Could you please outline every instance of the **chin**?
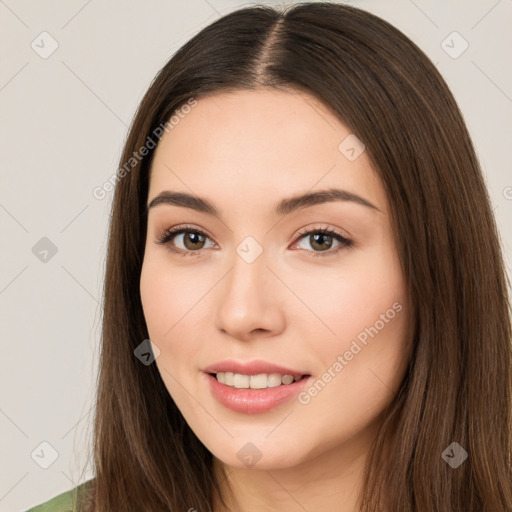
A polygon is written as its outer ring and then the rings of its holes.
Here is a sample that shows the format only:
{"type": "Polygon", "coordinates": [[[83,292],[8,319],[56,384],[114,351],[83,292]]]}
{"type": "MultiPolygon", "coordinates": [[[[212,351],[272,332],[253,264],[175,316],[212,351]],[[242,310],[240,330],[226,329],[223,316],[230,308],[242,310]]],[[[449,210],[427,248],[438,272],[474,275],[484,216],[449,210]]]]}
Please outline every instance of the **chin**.
{"type": "Polygon", "coordinates": [[[203,443],[214,456],[227,466],[238,469],[274,470],[281,469],[287,469],[298,465],[305,461],[306,454],[297,450],[297,446],[304,446],[299,440],[289,438],[289,445],[267,441],[250,441],[248,436],[243,439],[237,438],[225,441],[222,445],[216,442],[207,444],[203,443]]]}

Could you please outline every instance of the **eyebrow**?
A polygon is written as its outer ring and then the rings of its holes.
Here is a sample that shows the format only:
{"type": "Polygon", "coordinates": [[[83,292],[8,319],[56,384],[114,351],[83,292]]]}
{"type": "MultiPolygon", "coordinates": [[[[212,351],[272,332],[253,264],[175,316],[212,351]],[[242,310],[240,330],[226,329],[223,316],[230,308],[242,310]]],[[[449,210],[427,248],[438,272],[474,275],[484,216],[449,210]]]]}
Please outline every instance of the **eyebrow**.
{"type": "MultiPolygon", "coordinates": [[[[330,189],[305,193],[289,197],[280,201],[276,207],[275,213],[282,216],[301,209],[324,203],[337,201],[350,202],[367,207],[377,211],[384,213],[368,200],[354,193],[345,190],[334,188],[330,189]]],[[[147,208],[147,213],[151,209],[163,204],[185,207],[214,216],[221,217],[220,211],[210,202],[203,198],[182,192],[176,192],[164,190],[151,200],[147,208]]]]}

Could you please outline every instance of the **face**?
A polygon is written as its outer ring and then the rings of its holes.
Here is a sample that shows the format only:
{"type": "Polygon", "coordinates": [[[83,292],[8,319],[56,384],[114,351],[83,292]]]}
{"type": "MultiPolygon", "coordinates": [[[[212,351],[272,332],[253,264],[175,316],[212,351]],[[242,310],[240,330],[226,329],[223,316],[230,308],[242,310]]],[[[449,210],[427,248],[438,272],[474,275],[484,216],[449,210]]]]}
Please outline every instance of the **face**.
{"type": "Polygon", "coordinates": [[[354,446],[375,431],[380,414],[396,393],[407,366],[405,285],[392,234],[388,204],[384,189],[359,141],[320,101],[301,92],[262,89],[217,94],[200,99],[160,141],[154,156],[150,177],[147,237],[139,287],[149,336],[160,352],[155,362],[168,391],[193,431],[218,460],[232,467],[285,468],[296,466],[347,445],[354,446]],[[329,190],[342,191],[293,202],[290,198],[329,190]]]}

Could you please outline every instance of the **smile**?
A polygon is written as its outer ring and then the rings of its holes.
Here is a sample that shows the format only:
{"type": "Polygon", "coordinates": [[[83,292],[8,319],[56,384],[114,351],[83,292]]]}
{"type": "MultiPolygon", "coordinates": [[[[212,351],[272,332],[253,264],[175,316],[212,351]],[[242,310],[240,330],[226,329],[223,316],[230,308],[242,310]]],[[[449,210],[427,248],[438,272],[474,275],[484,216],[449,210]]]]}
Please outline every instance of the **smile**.
{"type": "Polygon", "coordinates": [[[263,373],[255,375],[251,375],[229,372],[219,372],[215,375],[218,382],[239,389],[262,389],[281,386],[284,385],[289,385],[303,378],[305,376],[299,376],[285,375],[278,373],[263,373]]]}
{"type": "Polygon", "coordinates": [[[288,402],[306,388],[313,377],[309,375],[299,376],[284,375],[275,373],[251,375],[237,374],[230,372],[220,372],[216,374],[201,373],[206,380],[206,385],[212,397],[221,405],[226,408],[238,413],[252,414],[268,412],[288,402]],[[261,386],[254,388],[250,385],[252,380],[254,386],[261,386]],[[228,382],[221,383],[222,378],[228,382]],[[277,384],[279,376],[281,382],[277,384]]]}

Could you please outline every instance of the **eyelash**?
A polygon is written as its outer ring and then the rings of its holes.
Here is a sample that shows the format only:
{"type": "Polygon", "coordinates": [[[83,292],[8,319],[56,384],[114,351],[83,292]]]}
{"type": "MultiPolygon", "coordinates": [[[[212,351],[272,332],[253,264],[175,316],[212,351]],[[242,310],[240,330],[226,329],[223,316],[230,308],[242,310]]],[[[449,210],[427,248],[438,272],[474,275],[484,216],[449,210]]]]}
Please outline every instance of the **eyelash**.
{"type": "MultiPolygon", "coordinates": [[[[332,256],[337,254],[341,251],[353,245],[353,241],[343,236],[337,232],[331,229],[323,227],[314,229],[304,229],[297,234],[297,241],[306,235],[319,234],[329,235],[340,242],[340,246],[334,250],[318,251],[311,251],[307,250],[307,252],[313,252],[312,257],[317,257],[332,256]]],[[[155,242],[157,245],[166,245],[179,234],[193,232],[207,238],[211,238],[201,230],[192,226],[184,226],[176,226],[165,231],[155,242]]],[[[181,256],[200,256],[201,249],[195,251],[178,249],[169,244],[168,247],[169,252],[177,254],[181,256]]]]}

